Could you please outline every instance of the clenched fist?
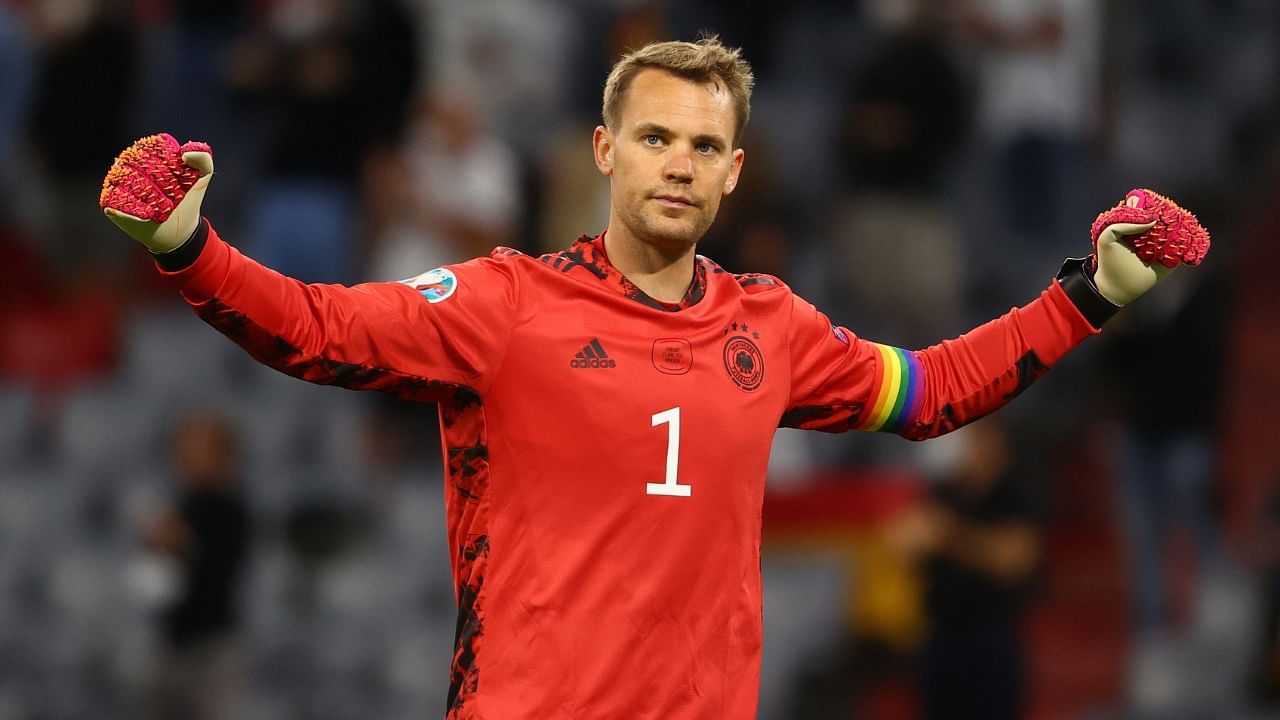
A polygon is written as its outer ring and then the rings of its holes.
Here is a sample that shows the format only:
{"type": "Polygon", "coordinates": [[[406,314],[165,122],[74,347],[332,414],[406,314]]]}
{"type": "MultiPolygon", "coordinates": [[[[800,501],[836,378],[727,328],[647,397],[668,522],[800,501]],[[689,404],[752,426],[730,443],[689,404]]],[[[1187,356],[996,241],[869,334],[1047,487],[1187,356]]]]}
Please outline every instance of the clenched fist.
{"type": "Polygon", "coordinates": [[[1199,265],[1207,253],[1210,245],[1210,237],[1194,215],[1168,198],[1149,190],[1135,189],[1128,193],[1124,201],[1115,207],[1100,214],[1093,224],[1091,232],[1095,248],[1096,271],[1093,279],[1100,293],[1115,305],[1123,306],[1145,293],[1180,264],[1199,265]]]}
{"type": "Polygon", "coordinates": [[[213,171],[212,150],[207,144],[199,142],[181,144],[170,134],[158,134],[139,139],[118,156],[104,179],[100,202],[106,216],[119,227],[155,253],[166,253],[182,245],[196,231],[200,218],[200,207],[213,171]]]}

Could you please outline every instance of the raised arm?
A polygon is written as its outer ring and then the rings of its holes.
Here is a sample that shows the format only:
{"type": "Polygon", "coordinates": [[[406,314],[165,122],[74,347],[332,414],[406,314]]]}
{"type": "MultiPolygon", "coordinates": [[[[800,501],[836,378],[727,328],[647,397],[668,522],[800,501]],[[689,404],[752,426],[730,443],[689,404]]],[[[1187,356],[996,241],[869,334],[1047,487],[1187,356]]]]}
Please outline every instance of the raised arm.
{"type": "Polygon", "coordinates": [[[793,388],[789,407],[780,422],[785,426],[836,432],[852,429],[893,432],[917,440],[946,433],[996,410],[1020,394],[1071,349],[1095,332],[1124,305],[1151,289],[1178,262],[1198,265],[1208,247],[1208,236],[1191,215],[1167,199],[1146,191],[1133,191],[1122,205],[1101,215],[1093,230],[1096,253],[1088,258],[1068,261],[1059,275],[1037,299],[959,337],[922,350],[912,351],[863,340],[844,328],[834,327],[824,314],[800,298],[794,299],[791,333],[793,388]]]}
{"type": "Polygon", "coordinates": [[[436,269],[405,282],[371,283],[349,287],[301,283],[255,263],[223,241],[198,210],[214,168],[209,147],[190,143],[182,147],[170,136],[151,136],[136,143],[119,157],[105,180],[101,203],[108,218],[152,251],[161,270],[174,279],[198,315],[262,362],[281,371],[312,382],[383,391],[416,400],[438,400],[461,387],[480,393],[500,362],[515,319],[518,289],[513,263],[501,256],[436,269]]]}

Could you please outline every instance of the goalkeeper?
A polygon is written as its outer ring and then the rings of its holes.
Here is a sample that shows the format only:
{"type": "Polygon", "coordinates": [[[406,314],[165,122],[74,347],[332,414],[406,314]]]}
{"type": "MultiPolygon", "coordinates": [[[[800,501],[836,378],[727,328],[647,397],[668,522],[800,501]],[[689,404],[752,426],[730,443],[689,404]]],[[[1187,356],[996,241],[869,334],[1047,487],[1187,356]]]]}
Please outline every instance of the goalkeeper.
{"type": "Polygon", "coordinates": [[[763,634],[760,568],[760,514],[769,449],[776,428],[885,431],[917,440],[948,432],[1009,402],[1125,305],[1149,290],[1179,262],[1199,262],[1208,240],[1192,216],[1153,192],[1136,192],[1098,220],[1091,257],[1069,261],[1036,299],[955,339],[915,352],[871,341],[833,323],[774,276],[728,273],[695,249],[744,169],[742,134],[749,117],[752,74],[739,51],[709,39],[651,44],[620,59],[605,82],[603,121],[591,137],[595,165],[611,186],[608,229],[538,259],[501,247],[485,258],[428,270],[403,282],[311,286],[283,276],[236,252],[199,213],[214,170],[211,149],[165,136],[146,137],[120,156],[104,183],[101,205],[110,219],[149,250],[199,316],[261,361],[305,380],[438,403],[446,462],[446,503],[459,619],[446,712],[449,720],[587,718],[742,720],[755,717],[763,634]]]}

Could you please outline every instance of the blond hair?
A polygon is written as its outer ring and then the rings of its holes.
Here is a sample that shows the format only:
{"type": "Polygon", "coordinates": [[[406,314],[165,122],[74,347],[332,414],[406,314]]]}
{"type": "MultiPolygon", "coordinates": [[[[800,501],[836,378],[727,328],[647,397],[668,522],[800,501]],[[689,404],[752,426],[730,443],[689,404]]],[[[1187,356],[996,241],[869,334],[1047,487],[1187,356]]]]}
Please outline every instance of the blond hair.
{"type": "Polygon", "coordinates": [[[733,144],[737,146],[750,115],[750,98],[754,82],[754,77],[750,66],[741,56],[741,49],[724,46],[716,35],[706,35],[696,42],[674,41],[651,43],[626,54],[615,63],[605,84],[602,115],[606,127],[616,129],[626,93],[632,80],[644,68],[660,69],[691,81],[722,83],[730,93],[735,111],[735,124],[733,144]]]}

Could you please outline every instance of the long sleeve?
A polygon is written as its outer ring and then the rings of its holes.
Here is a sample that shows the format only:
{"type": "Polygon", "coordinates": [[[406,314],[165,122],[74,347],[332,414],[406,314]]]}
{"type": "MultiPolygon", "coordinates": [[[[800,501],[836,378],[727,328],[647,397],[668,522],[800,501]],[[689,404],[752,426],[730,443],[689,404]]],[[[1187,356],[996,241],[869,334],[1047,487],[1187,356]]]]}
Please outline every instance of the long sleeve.
{"type": "Polygon", "coordinates": [[[161,270],[173,279],[199,316],[266,365],[307,381],[359,389],[373,389],[416,400],[435,402],[461,386],[481,394],[500,364],[516,318],[517,281],[512,261],[502,253],[425,273],[419,281],[367,283],[350,287],[302,283],[256,263],[221,240],[207,222],[203,220],[191,252],[196,256],[177,270],[161,270]]]}
{"type": "Polygon", "coordinates": [[[844,328],[833,326],[827,317],[803,299],[794,297],[790,339],[793,375],[791,400],[780,425],[835,432],[853,429],[893,432],[914,440],[941,435],[996,410],[1016,397],[1072,348],[1099,331],[1081,311],[1060,282],[1055,280],[1038,298],[959,337],[922,350],[910,351],[865,340],[844,328]]]}

